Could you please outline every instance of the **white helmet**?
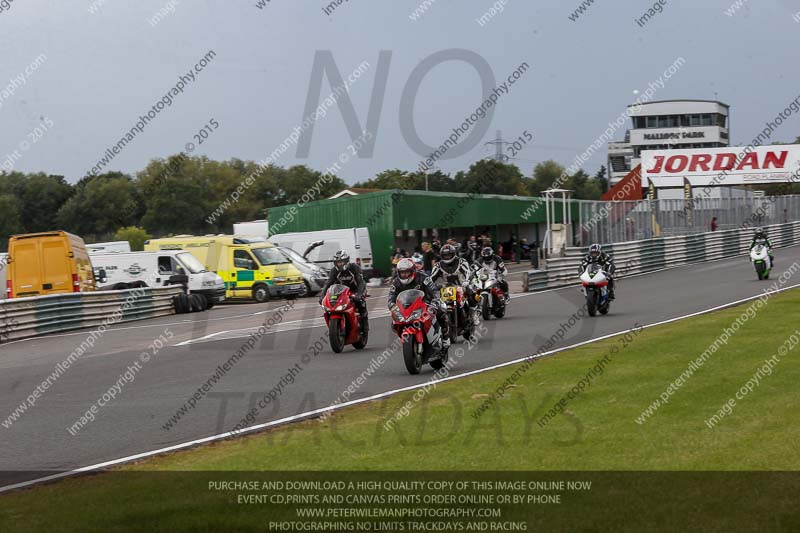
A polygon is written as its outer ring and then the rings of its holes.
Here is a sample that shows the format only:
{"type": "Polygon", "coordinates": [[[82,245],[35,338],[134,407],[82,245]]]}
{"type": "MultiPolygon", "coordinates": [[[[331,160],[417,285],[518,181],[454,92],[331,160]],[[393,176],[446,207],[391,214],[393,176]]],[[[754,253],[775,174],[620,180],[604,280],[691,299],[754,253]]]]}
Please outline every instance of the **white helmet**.
{"type": "Polygon", "coordinates": [[[404,285],[408,285],[415,278],[416,268],[412,260],[408,258],[404,258],[398,262],[396,269],[397,269],[397,276],[400,282],[404,285]]]}

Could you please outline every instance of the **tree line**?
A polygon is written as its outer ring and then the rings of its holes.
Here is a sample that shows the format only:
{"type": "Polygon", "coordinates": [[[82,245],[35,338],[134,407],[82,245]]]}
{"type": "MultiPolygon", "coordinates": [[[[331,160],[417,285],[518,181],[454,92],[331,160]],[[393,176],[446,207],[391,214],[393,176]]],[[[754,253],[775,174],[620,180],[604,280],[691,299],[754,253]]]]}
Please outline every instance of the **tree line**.
{"type": "MultiPolygon", "coordinates": [[[[287,168],[272,166],[260,170],[255,162],[236,159],[216,161],[200,156],[177,155],[153,160],[141,171],[133,175],[115,171],[86,177],[71,185],[64,176],[41,173],[0,172],[0,250],[5,251],[9,235],[62,229],[81,236],[88,242],[111,240],[132,240],[135,246],[145,238],[178,234],[230,233],[234,222],[265,218],[269,208],[298,202],[310,188],[322,186],[317,198],[326,198],[350,186],[338,176],[324,179],[322,173],[302,165],[287,168]],[[252,186],[210,223],[209,217],[250,175],[255,177],[252,186]]],[[[427,186],[430,191],[453,192],[474,191],[477,183],[484,194],[537,196],[563,174],[565,168],[553,161],[546,161],[535,166],[530,176],[525,176],[517,166],[491,160],[481,160],[471,165],[469,169],[451,175],[438,171],[427,174],[427,186]]],[[[426,174],[393,169],[381,172],[373,178],[355,183],[355,187],[386,189],[426,190],[426,174]]],[[[603,166],[592,178],[580,169],[561,186],[574,190],[576,198],[597,199],[607,189],[603,166]]]]}

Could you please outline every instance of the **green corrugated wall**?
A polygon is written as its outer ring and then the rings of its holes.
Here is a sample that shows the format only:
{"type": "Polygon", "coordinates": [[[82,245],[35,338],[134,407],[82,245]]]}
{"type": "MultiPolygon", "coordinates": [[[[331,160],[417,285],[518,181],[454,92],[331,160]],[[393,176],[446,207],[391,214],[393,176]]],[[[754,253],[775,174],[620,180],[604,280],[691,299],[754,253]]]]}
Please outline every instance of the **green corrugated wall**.
{"type": "MultiPolygon", "coordinates": [[[[528,224],[545,222],[545,206],[541,198],[492,195],[478,195],[417,191],[384,191],[307,203],[299,208],[295,205],[270,208],[268,214],[271,234],[362,227],[368,227],[376,267],[385,273],[391,269],[391,256],[393,249],[395,229],[412,230],[416,229],[485,226],[501,224],[528,224]],[[541,203],[533,210],[527,211],[537,201],[541,203]],[[296,210],[296,215],[291,214],[292,207],[296,210]]],[[[572,204],[572,220],[577,222],[577,203],[572,204]]],[[[560,200],[556,206],[556,220],[561,220],[560,200]]]]}

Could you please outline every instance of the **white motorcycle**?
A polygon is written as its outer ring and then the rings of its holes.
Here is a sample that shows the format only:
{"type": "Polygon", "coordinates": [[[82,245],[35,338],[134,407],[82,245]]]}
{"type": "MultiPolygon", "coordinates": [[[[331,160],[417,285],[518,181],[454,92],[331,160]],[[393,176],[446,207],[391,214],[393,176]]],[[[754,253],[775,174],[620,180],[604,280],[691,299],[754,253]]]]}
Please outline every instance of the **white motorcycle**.
{"type": "Polygon", "coordinates": [[[766,245],[758,244],[752,248],[750,252],[750,259],[753,264],[759,280],[763,280],[768,279],[772,266],[770,255],[770,250],[766,245]]]}
{"type": "Polygon", "coordinates": [[[504,317],[506,310],[505,296],[501,287],[495,271],[485,268],[480,268],[475,272],[474,285],[476,293],[480,295],[481,314],[484,320],[489,320],[492,314],[498,319],[504,317]]]}
{"type": "Polygon", "coordinates": [[[590,316],[595,316],[598,311],[604,315],[608,313],[610,309],[610,303],[608,287],[609,282],[607,275],[597,263],[590,263],[580,277],[587,305],[587,310],[590,316]]]}

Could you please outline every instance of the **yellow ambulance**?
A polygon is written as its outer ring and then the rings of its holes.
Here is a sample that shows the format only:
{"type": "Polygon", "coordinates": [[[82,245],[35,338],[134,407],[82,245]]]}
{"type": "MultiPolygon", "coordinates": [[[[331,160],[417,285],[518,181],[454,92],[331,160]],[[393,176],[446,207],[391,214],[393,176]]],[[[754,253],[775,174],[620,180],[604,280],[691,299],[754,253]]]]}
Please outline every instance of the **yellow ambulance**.
{"type": "Polygon", "coordinates": [[[227,298],[254,299],[259,302],[264,302],[278,298],[294,299],[306,292],[301,273],[274,245],[255,238],[228,236],[210,236],[200,237],[187,235],[174,237],[148,240],[143,248],[147,251],[172,250],[180,249],[191,253],[209,270],[217,273],[225,284],[227,298]]]}

